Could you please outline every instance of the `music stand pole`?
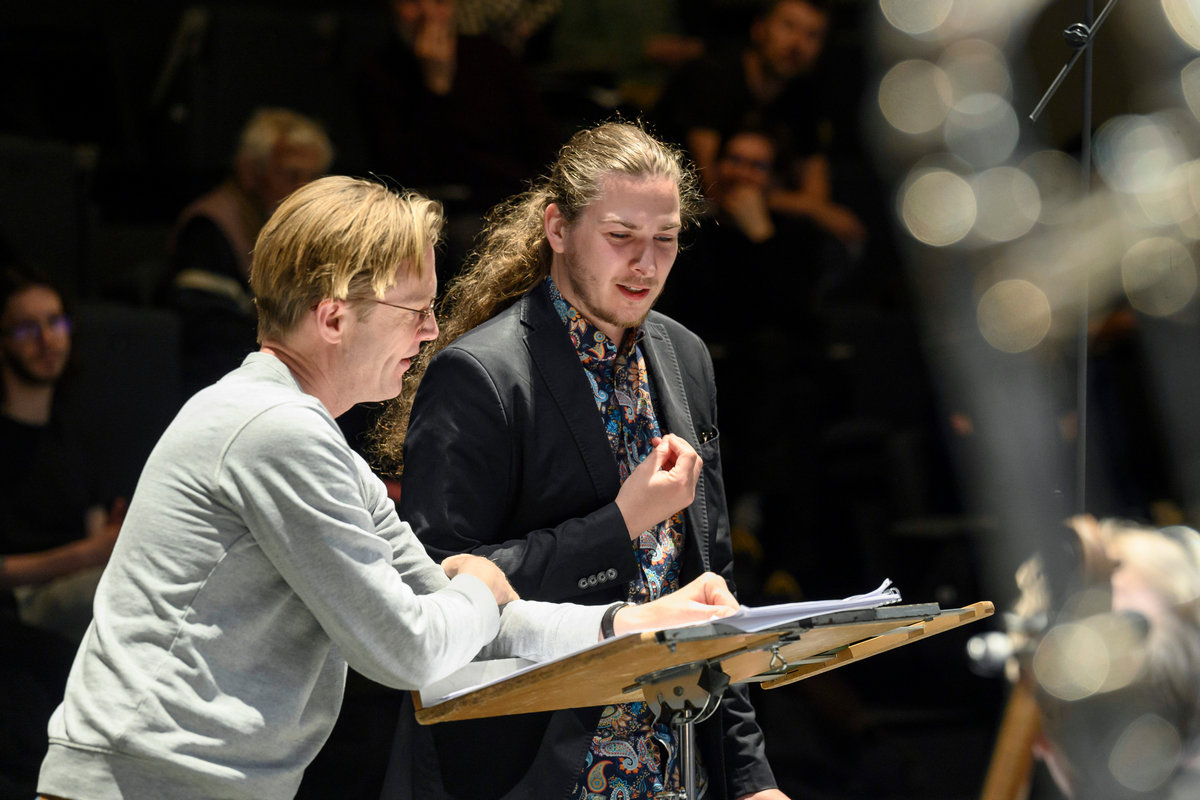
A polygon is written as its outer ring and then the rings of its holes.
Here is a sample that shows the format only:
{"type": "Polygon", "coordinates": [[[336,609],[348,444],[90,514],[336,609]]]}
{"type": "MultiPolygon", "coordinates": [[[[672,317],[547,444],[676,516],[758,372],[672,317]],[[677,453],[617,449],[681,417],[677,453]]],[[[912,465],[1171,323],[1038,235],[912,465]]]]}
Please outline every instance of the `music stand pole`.
{"type": "Polygon", "coordinates": [[[729,676],[723,672],[719,664],[702,661],[682,665],[641,676],[638,680],[645,700],[658,718],[671,726],[680,755],[680,772],[681,792],[661,792],[656,800],[698,800],[696,753],[694,738],[694,725],[705,720],[717,710],[723,693],[730,683],[729,676]]]}
{"type": "MultiPolygon", "coordinates": [[[[1091,188],[1091,143],[1092,109],[1093,53],[1091,45],[1099,28],[1107,18],[1116,4],[1116,0],[1110,0],[1093,23],[1093,0],[1085,0],[1085,22],[1069,25],[1064,31],[1064,37],[1075,52],[1062,68],[1029,117],[1035,123],[1081,55],[1084,59],[1081,140],[1080,154],[1083,192],[1087,196],[1091,188]]],[[[1076,386],[1077,396],[1076,486],[1075,507],[1080,513],[1086,509],[1087,417],[1087,375],[1089,282],[1085,274],[1081,291],[1081,311],[1079,323],[1077,357],[1078,369],[1076,386]]]]}

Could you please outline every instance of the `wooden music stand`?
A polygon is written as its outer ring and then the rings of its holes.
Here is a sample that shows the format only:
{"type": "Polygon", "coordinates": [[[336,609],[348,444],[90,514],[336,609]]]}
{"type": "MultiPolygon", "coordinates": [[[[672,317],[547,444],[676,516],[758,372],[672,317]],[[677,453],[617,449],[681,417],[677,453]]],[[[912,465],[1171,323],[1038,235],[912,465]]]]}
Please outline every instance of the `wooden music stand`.
{"type": "Polygon", "coordinates": [[[695,798],[692,727],[714,711],[727,684],[754,681],[771,690],[993,615],[994,604],[985,600],[963,608],[941,610],[936,603],[889,606],[823,615],[753,633],[732,630],[718,622],[621,636],[561,659],[547,662],[429,706],[423,706],[419,693],[413,692],[417,723],[424,724],[581,707],[645,701],[674,727],[681,743],[684,790],[677,798],[695,798]]]}

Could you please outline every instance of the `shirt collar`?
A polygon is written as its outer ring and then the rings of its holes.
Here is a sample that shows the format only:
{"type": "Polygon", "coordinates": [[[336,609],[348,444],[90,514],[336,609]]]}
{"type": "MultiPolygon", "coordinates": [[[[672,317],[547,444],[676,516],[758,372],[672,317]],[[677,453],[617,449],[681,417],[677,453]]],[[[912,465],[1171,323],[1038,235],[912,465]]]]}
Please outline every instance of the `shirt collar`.
{"type": "Polygon", "coordinates": [[[577,352],[584,363],[612,361],[619,354],[626,354],[641,342],[645,334],[644,326],[640,325],[633,331],[633,335],[625,337],[623,346],[619,346],[590,322],[572,305],[564,298],[552,278],[548,275],[545,279],[545,285],[552,304],[560,319],[566,327],[577,352]]]}

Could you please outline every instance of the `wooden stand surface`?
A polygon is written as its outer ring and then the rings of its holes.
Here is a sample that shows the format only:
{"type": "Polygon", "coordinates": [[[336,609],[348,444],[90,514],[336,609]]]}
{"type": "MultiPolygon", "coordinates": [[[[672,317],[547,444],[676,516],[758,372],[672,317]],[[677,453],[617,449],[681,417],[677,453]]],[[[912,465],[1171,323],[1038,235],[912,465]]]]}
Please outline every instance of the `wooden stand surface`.
{"type": "Polygon", "coordinates": [[[883,607],[866,611],[842,612],[780,626],[758,633],[725,632],[719,623],[623,636],[565,659],[549,662],[512,677],[425,708],[414,691],[417,721],[421,724],[638,701],[644,700],[642,689],[648,677],[669,669],[699,662],[719,666],[734,682],[759,681],[768,689],[794,682],[990,616],[995,611],[992,602],[983,601],[964,608],[941,610],[934,604],[883,607]]]}

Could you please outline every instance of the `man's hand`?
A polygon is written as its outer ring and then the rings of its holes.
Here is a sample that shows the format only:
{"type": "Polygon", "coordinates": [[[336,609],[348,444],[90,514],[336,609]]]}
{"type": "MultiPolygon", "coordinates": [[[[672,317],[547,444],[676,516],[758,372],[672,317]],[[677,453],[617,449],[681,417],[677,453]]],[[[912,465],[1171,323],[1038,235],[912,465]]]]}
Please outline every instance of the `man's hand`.
{"type": "Polygon", "coordinates": [[[694,498],[696,485],[703,462],[694,449],[682,438],[673,434],[668,434],[660,439],[653,439],[654,448],[644,461],[637,466],[621,486],[615,501],[620,510],[632,539],[690,505],[694,498]]]}
{"type": "Polygon", "coordinates": [[[519,598],[504,574],[496,564],[485,558],[468,554],[458,554],[447,558],[440,564],[448,578],[452,578],[459,574],[471,575],[483,581],[491,591],[498,606],[502,607],[506,604],[519,598]]]}
{"type": "Polygon", "coordinates": [[[774,223],[770,215],[765,192],[758,187],[747,184],[735,185],[722,194],[719,201],[722,208],[727,212],[744,235],[753,242],[761,243],[771,238],[775,233],[774,223]]]}
{"type": "Polygon", "coordinates": [[[89,508],[86,513],[85,520],[85,529],[88,537],[106,538],[115,541],[126,516],[128,504],[125,498],[118,496],[107,510],[99,506],[89,508]]]}
{"type": "Polygon", "coordinates": [[[739,603],[729,590],[723,578],[707,571],[677,591],[645,604],[625,606],[618,611],[613,620],[613,632],[618,635],[634,631],[653,630],[729,616],[739,609],[739,603]]]}
{"type": "Polygon", "coordinates": [[[80,569],[95,566],[102,566],[106,564],[114,546],[125,518],[128,506],[127,501],[122,497],[114,500],[112,506],[106,510],[100,506],[91,507],[85,513],[85,537],[75,543],[80,569]]]}

